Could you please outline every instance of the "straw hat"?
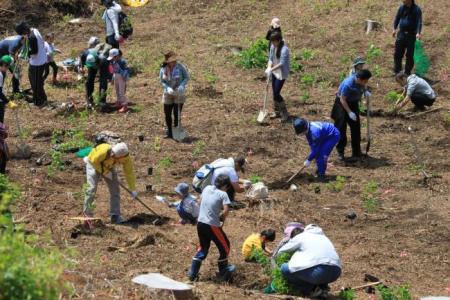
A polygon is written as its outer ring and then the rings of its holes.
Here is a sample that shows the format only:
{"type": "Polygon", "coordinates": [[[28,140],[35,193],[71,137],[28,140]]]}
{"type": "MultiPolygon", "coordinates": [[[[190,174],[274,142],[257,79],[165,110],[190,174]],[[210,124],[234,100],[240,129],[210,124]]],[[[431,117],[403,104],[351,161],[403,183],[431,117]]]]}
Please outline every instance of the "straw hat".
{"type": "Polygon", "coordinates": [[[177,56],[175,52],[174,51],[170,51],[164,54],[165,60],[166,63],[175,62],[177,61],[177,56]]]}

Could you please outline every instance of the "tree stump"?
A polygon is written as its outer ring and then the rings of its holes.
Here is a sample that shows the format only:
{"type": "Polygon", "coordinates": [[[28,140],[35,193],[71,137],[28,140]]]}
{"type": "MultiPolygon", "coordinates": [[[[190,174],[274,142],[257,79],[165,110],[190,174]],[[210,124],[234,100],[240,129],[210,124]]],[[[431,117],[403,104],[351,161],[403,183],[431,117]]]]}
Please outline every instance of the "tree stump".
{"type": "Polygon", "coordinates": [[[371,20],[366,20],[365,28],[367,36],[371,31],[376,31],[380,29],[381,29],[382,26],[379,22],[371,20]]]}

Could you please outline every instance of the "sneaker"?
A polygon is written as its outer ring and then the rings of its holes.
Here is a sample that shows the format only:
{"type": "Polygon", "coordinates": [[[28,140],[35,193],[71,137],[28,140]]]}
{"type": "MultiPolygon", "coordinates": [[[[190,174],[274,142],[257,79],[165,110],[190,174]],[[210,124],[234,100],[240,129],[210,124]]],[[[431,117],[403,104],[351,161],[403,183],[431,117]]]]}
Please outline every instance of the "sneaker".
{"type": "Polygon", "coordinates": [[[129,110],[127,106],[125,106],[121,107],[118,111],[120,113],[125,113],[129,111],[129,110]]]}
{"type": "Polygon", "coordinates": [[[111,223],[114,224],[122,224],[126,221],[119,215],[112,215],[111,218],[111,223]]]}

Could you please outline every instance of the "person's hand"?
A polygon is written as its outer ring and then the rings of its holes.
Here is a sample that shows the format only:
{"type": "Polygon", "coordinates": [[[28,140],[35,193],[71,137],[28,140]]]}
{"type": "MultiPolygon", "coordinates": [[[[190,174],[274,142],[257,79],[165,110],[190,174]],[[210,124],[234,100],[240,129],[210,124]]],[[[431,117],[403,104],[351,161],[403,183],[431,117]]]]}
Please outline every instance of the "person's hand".
{"type": "Polygon", "coordinates": [[[109,180],[112,180],[113,178],[112,172],[110,172],[106,174],[105,173],[104,177],[109,180]]]}
{"type": "Polygon", "coordinates": [[[364,96],[367,98],[372,96],[372,93],[370,91],[366,90],[364,93],[364,96]]]}
{"type": "Polygon", "coordinates": [[[312,161],[309,161],[308,159],[304,161],[304,167],[308,168],[309,166],[310,168],[311,162],[312,161]]]}
{"type": "Polygon", "coordinates": [[[355,113],[353,112],[349,112],[348,115],[351,120],[356,121],[357,121],[357,117],[355,113]]]}
{"type": "Polygon", "coordinates": [[[421,34],[419,33],[416,34],[416,39],[419,40],[421,39],[421,34]]]}
{"type": "Polygon", "coordinates": [[[267,70],[266,68],[265,73],[266,77],[270,77],[272,73],[272,69],[269,67],[267,67],[267,70]]]}
{"type": "Polygon", "coordinates": [[[116,41],[120,41],[121,37],[120,34],[115,34],[115,39],[116,41]]]}
{"type": "Polygon", "coordinates": [[[392,35],[395,39],[397,32],[396,30],[393,30],[392,35]]]}
{"type": "Polygon", "coordinates": [[[173,95],[174,94],[174,90],[170,87],[167,88],[167,92],[169,95],[173,95]]]}
{"type": "Polygon", "coordinates": [[[184,87],[183,86],[179,86],[177,89],[177,92],[181,94],[185,93],[184,92],[184,87]]]}
{"type": "Polygon", "coordinates": [[[7,105],[8,108],[11,109],[16,109],[18,106],[15,102],[11,101],[9,101],[7,105]]]}
{"type": "Polygon", "coordinates": [[[138,197],[138,192],[134,191],[132,191],[131,194],[132,198],[135,199],[138,197]]]}

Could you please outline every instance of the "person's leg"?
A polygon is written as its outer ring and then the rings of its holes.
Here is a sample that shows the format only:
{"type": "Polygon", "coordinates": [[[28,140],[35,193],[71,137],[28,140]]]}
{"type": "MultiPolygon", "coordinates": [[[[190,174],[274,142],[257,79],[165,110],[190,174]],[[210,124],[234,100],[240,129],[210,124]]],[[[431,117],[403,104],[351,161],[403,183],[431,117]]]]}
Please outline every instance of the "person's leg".
{"type": "Polygon", "coordinates": [[[43,74],[44,76],[45,66],[46,65],[42,65],[37,67],[37,83],[36,87],[38,96],[38,106],[40,106],[44,105],[47,101],[47,97],[45,92],[44,83],[45,85],[43,74]]]}
{"type": "Polygon", "coordinates": [[[230,251],[230,241],[221,227],[210,226],[213,234],[212,239],[219,251],[218,267],[219,271],[219,275],[220,279],[227,281],[231,279],[232,274],[235,269],[235,265],[228,265],[228,258],[230,251]]]}
{"type": "Polygon", "coordinates": [[[340,139],[336,147],[337,150],[340,157],[341,158],[343,158],[347,141],[347,137],[346,132],[347,130],[346,113],[341,104],[339,98],[336,98],[336,100],[332,110],[332,114],[331,116],[334,121],[334,123],[335,127],[339,130],[340,134],[340,139]]]}
{"type": "Polygon", "coordinates": [[[57,65],[55,61],[51,61],[53,62],[50,62],[50,65],[53,71],[53,82],[56,82],[57,78],[58,71],[59,67],[57,65]]]}
{"type": "Polygon", "coordinates": [[[361,147],[360,142],[361,144],[361,129],[360,118],[359,113],[356,113],[357,117],[357,121],[353,121],[349,117],[347,121],[350,127],[351,133],[352,157],[360,157],[362,154],[361,147]]]}
{"type": "Polygon", "coordinates": [[[284,85],[285,81],[286,80],[280,80],[276,79],[273,75],[273,85],[274,101],[277,103],[274,105],[278,106],[279,112],[281,116],[283,122],[287,121],[289,118],[289,114],[287,110],[286,105],[282,96],[281,95],[281,91],[284,85]]]}
{"type": "Polygon", "coordinates": [[[183,108],[183,103],[179,103],[174,105],[174,127],[178,127],[178,113],[182,114],[181,113],[183,108]]]}
{"type": "Polygon", "coordinates": [[[272,74],[271,80],[273,99],[273,107],[274,113],[272,116],[272,118],[280,118],[281,116],[280,108],[279,103],[276,99],[275,91],[277,88],[275,80],[276,80],[275,76],[272,74]]]}
{"type": "Polygon", "coordinates": [[[47,62],[44,66],[43,80],[45,81],[47,78],[50,72],[50,64],[48,63],[47,62]]]}
{"type": "Polygon", "coordinates": [[[329,283],[336,281],[340,277],[341,273],[341,268],[336,266],[322,265],[318,265],[304,270],[302,270],[294,273],[297,279],[307,283],[310,287],[309,294],[313,291],[314,287],[318,287],[323,288],[327,287],[329,283]]]}
{"type": "Polygon", "coordinates": [[[411,99],[412,103],[416,106],[416,108],[420,110],[424,110],[425,108],[425,106],[432,106],[435,101],[435,98],[433,99],[425,95],[417,93],[413,93],[415,94],[411,95],[411,99]]]}
{"type": "Polygon", "coordinates": [[[29,64],[28,75],[31,87],[33,94],[32,98],[33,102],[36,105],[38,103],[36,91],[37,85],[37,67],[29,64]]]}
{"type": "Polygon", "coordinates": [[[93,213],[93,208],[92,206],[96,192],[98,183],[100,179],[100,174],[98,174],[92,165],[88,163],[87,165],[86,163],[86,173],[87,183],[88,187],[86,191],[84,202],[83,212],[88,215],[92,215],[93,213]]]}
{"type": "Polygon", "coordinates": [[[116,76],[118,80],[118,88],[119,92],[118,99],[119,105],[123,108],[121,111],[121,112],[125,112],[127,109],[128,103],[128,99],[126,95],[126,81],[124,77],[120,75],[118,76],[116,76]]]}
{"type": "Polygon", "coordinates": [[[209,251],[211,240],[212,232],[211,234],[210,226],[206,224],[202,223],[197,223],[197,231],[200,245],[192,261],[191,267],[188,273],[189,280],[195,280],[198,276],[202,261],[207,257],[209,251]]]}
{"type": "Polygon", "coordinates": [[[395,44],[394,61],[394,71],[396,74],[402,71],[402,60],[406,50],[405,41],[405,37],[403,34],[399,33],[398,34],[395,44]]]}
{"type": "Polygon", "coordinates": [[[99,90],[100,102],[102,105],[106,104],[107,91],[108,87],[108,79],[111,79],[112,77],[109,71],[109,63],[106,59],[102,59],[100,60],[99,75],[99,90]]]}
{"type": "MultiPolygon", "coordinates": [[[[1,148],[0,151],[0,174],[5,174],[6,172],[6,165],[7,161],[6,156],[3,150],[1,148]]],[[[0,146],[0,147],[4,147],[2,146],[0,146]]]]}
{"type": "Polygon", "coordinates": [[[12,80],[12,85],[13,91],[11,92],[16,93],[20,93],[20,82],[18,78],[19,71],[18,69],[19,67],[17,66],[13,68],[11,68],[9,69],[12,77],[11,82],[12,80]]]}
{"type": "Polygon", "coordinates": [[[3,123],[4,123],[5,109],[5,104],[2,100],[2,102],[0,102],[0,122],[3,123]]]}
{"type": "Polygon", "coordinates": [[[405,70],[405,74],[410,75],[414,66],[414,54],[416,38],[415,35],[408,35],[405,41],[406,55],[405,70]]]}
{"type": "Polygon", "coordinates": [[[113,169],[112,171],[111,169],[112,176],[112,180],[105,177],[105,181],[108,187],[110,195],[110,216],[119,216],[121,215],[120,206],[120,189],[118,176],[116,171],[113,169]]]}
{"type": "Polygon", "coordinates": [[[94,102],[93,96],[95,80],[97,72],[97,69],[93,68],[88,68],[88,72],[87,79],[85,84],[86,90],[86,99],[88,103],[89,104],[93,104],[94,102]]]}
{"type": "Polygon", "coordinates": [[[289,270],[288,263],[285,263],[281,265],[281,272],[284,278],[297,290],[301,293],[306,296],[309,295],[314,288],[315,286],[303,280],[303,278],[299,276],[300,271],[296,272],[292,272],[289,270]]]}
{"type": "Polygon", "coordinates": [[[172,138],[173,137],[172,132],[172,112],[174,108],[174,104],[164,104],[164,110],[165,118],[167,129],[167,136],[168,138],[172,138]]]}
{"type": "Polygon", "coordinates": [[[336,144],[339,142],[340,136],[341,135],[337,134],[328,138],[322,145],[320,150],[319,151],[316,161],[317,167],[317,173],[319,177],[325,176],[327,165],[328,158],[336,144]]]}
{"type": "Polygon", "coordinates": [[[113,34],[114,35],[110,35],[106,37],[106,39],[107,43],[111,45],[113,49],[114,48],[119,49],[120,46],[118,41],[115,39],[115,35],[113,34]]]}

